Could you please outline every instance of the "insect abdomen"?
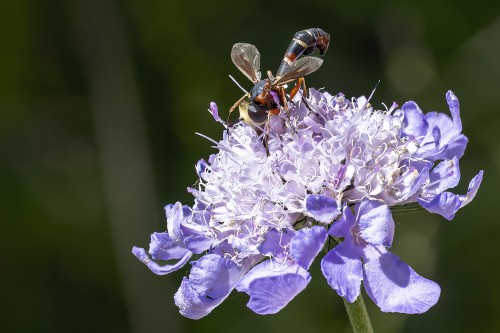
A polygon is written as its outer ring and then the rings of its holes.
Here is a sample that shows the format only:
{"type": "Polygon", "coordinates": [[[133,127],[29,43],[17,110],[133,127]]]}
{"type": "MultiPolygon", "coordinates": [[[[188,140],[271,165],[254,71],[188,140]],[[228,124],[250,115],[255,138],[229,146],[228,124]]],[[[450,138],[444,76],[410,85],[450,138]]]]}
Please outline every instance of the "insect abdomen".
{"type": "Polygon", "coordinates": [[[307,55],[313,52],[316,47],[323,56],[327,51],[330,39],[330,35],[321,29],[319,28],[310,28],[297,32],[289,45],[279,69],[278,68],[277,77],[282,75],[290,64],[295,61],[303,55],[307,55]]]}

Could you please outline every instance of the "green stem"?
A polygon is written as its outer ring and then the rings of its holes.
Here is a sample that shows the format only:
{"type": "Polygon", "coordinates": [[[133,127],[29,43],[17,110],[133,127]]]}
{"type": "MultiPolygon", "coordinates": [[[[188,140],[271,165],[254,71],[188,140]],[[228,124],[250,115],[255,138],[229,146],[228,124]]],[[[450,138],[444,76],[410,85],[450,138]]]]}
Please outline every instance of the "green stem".
{"type": "Polygon", "coordinates": [[[344,304],[346,308],[351,324],[354,333],[373,333],[373,330],[368,313],[366,309],[362,295],[360,294],[356,300],[352,303],[347,302],[344,297],[344,304]]]}

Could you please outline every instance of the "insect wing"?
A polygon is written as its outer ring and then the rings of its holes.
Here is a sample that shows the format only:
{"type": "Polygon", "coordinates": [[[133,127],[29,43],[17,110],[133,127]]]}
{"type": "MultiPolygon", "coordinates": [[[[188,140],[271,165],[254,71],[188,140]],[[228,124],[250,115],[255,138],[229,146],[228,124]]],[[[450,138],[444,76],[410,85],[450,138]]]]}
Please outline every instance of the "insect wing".
{"type": "Polygon", "coordinates": [[[236,43],[233,47],[231,51],[231,58],[233,62],[236,66],[250,81],[254,82],[260,81],[260,54],[256,47],[253,45],[245,43],[236,43]]]}
{"type": "Polygon", "coordinates": [[[317,70],[322,65],[323,61],[322,59],[315,57],[307,56],[309,57],[303,57],[298,60],[293,62],[287,68],[286,67],[282,76],[278,77],[274,83],[274,85],[282,84],[296,79],[307,75],[317,70]]]}

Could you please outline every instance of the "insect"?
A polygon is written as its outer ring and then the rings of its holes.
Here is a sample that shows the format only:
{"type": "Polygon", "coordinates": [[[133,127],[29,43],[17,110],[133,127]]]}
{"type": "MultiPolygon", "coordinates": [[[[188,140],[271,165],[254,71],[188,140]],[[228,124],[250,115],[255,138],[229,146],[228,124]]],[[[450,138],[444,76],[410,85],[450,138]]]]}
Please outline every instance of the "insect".
{"type": "Polygon", "coordinates": [[[275,77],[270,70],[267,74],[268,78],[261,80],[260,65],[260,53],[254,45],[243,43],[238,43],[233,46],[231,53],[232,61],[241,72],[254,84],[253,88],[236,102],[229,111],[229,115],[239,106],[240,115],[244,122],[254,127],[265,123],[270,114],[279,114],[278,101],[282,104],[288,114],[285,84],[298,79],[295,86],[290,93],[290,98],[294,97],[302,85],[306,91],[303,77],[317,70],[323,63],[322,59],[310,56],[301,57],[311,53],[317,48],[322,56],[326,53],[331,36],[320,28],[310,28],[296,33],[290,43],[275,77]],[[244,101],[248,97],[248,102],[244,101]]]}

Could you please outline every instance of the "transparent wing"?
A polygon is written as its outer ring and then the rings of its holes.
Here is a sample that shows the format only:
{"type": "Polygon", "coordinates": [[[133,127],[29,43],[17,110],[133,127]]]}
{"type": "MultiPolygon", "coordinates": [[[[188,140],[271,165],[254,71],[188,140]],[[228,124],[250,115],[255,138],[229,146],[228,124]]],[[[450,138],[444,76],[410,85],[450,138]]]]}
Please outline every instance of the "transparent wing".
{"type": "Polygon", "coordinates": [[[315,57],[307,56],[309,57],[304,57],[294,62],[286,68],[284,70],[282,76],[277,77],[273,85],[276,85],[288,82],[307,75],[317,70],[322,65],[323,61],[322,59],[315,57]]]}
{"type": "Polygon", "coordinates": [[[236,66],[250,81],[254,82],[260,81],[260,54],[256,47],[253,45],[245,43],[236,43],[233,47],[231,51],[231,58],[233,62],[236,66]]]}

